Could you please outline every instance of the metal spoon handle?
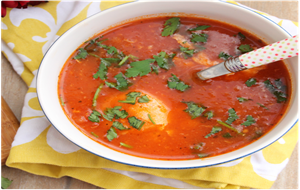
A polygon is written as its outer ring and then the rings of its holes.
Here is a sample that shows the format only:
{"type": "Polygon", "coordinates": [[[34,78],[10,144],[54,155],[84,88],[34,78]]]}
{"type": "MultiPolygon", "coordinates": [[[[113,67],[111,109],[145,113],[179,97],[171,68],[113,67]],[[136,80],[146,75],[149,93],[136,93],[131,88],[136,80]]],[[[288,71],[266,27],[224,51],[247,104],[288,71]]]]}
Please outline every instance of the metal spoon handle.
{"type": "Polygon", "coordinates": [[[255,50],[227,60],[219,64],[206,69],[201,71],[197,73],[198,77],[203,80],[220,76],[233,72],[237,72],[243,70],[267,64],[281,60],[296,56],[298,56],[298,35],[292,37],[269,45],[255,50]]]}

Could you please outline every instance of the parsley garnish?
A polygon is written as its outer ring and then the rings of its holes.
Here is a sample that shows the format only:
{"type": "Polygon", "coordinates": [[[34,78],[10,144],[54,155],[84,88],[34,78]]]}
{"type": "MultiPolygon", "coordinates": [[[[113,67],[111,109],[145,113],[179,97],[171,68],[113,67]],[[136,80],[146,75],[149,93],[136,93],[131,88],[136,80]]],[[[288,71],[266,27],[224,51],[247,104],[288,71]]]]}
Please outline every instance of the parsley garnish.
{"type": "Polygon", "coordinates": [[[246,53],[252,51],[253,50],[250,45],[246,44],[243,44],[238,47],[238,48],[242,53],[246,53]]]}
{"type": "Polygon", "coordinates": [[[98,79],[96,78],[100,77],[100,79],[105,80],[103,79],[107,79],[107,70],[110,65],[111,67],[111,63],[117,63],[121,60],[117,58],[100,58],[101,62],[101,63],[98,70],[93,76],[93,78],[98,79]]]}
{"type": "Polygon", "coordinates": [[[118,137],[118,136],[114,128],[112,127],[107,131],[107,135],[106,136],[109,141],[111,141],[116,138],[118,137]]]}
{"type": "Polygon", "coordinates": [[[123,107],[119,106],[115,106],[114,108],[107,108],[104,113],[103,116],[106,120],[111,121],[112,121],[113,118],[119,119],[120,118],[124,119],[125,118],[129,115],[128,114],[125,110],[121,110],[121,111],[119,110],[123,107]]]}
{"type": "Polygon", "coordinates": [[[200,42],[207,42],[208,35],[204,33],[200,34],[192,33],[192,37],[191,42],[195,42],[193,43],[200,42]]]}
{"type": "Polygon", "coordinates": [[[77,59],[75,60],[80,59],[85,59],[86,58],[88,54],[86,50],[82,48],[79,48],[79,53],[72,59],[77,59]]]}
{"type": "Polygon", "coordinates": [[[264,81],[265,86],[270,92],[274,94],[277,99],[278,104],[279,103],[284,102],[287,100],[287,96],[284,92],[280,91],[280,89],[284,89],[284,87],[282,87],[282,84],[280,80],[278,78],[275,82],[275,84],[278,86],[276,87],[269,81],[271,80],[268,80],[264,81]]]}
{"type": "Polygon", "coordinates": [[[197,26],[197,27],[189,29],[187,30],[190,31],[203,30],[204,30],[210,27],[209,25],[200,25],[202,26],[198,25],[197,26]]]}
{"type": "Polygon", "coordinates": [[[221,127],[216,127],[214,126],[209,134],[208,134],[204,137],[207,138],[214,134],[219,132],[223,130],[222,129],[221,127]]]}
{"type": "Polygon", "coordinates": [[[148,114],[148,117],[151,122],[155,125],[156,125],[156,124],[152,118],[150,114],[148,114]]]}
{"type": "Polygon", "coordinates": [[[128,82],[122,73],[120,73],[115,76],[114,77],[117,81],[117,83],[112,83],[105,81],[106,85],[111,88],[117,88],[115,89],[122,91],[120,90],[124,90],[128,89],[129,85],[130,85],[129,80],[128,82]]]}
{"type": "Polygon", "coordinates": [[[167,70],[171,68],[170,67],[168,63],[168,59],[172,59],[174,57],[171,55],[166,54],[168,53],[161,51],[163,52],[161,52],[157,55],[159,56],[155,55],[153,57],[157,63],[159,67],[167,70]]]}
{"type": "Polygon", "coordinates": [[[1,176],[1,187],[2,189],[6,189],[10,186],[13,181],[14,180],[10,180],[7,178],[5,178],[1,176]]]}
{"type": "Polygon", "coordinates": [[[251,87],[251,86],[256,84],[257,80],[255,78],[251,78],[249,79],[244,83],[248,86],[246,87],[251,87]]]}
{"type": "Polygon", "coordinates": [[[93,132],[90,133],[94,136],[94,137],[99,138],[99,136],[93,132]]]}
{"type": "Polygon", "coordinates": [[[122,146],[128,148],[134,148],[132,146],[124,143],[120,142],[120,146],[122,146]]]}
{"type": "Polygon", "coordinates": [[[97,89],[94,95],[92,102],[92,106],[95,107],[97,104],[97,99],[99,95],[100,91],[101,91],[104,84],[102,82],[97,89]]]}
{"type": "Polygon", "coordinates": [[[232,57],[232,56],[224,52],[220,52],[220,54],[218,56],[220,59],[227,60],[232,57]]]}
{"type": "Polygon", "coordinates": [[[180,18],[174,17],[175,18],[171,18],[166,21],[164,25],[165,26],[161,34],[163,36],[169,36],[173,34],[179,27],[180,23],[180,18]]]}
{"type": "Polygon", "coordinates": [[[95,110],[94,109],[88,118],[90,121],[95,122],[100,122],[100,118],[98,118],[102,115],[97,111],[95,110]]]}
{"type": "Polygon", "coordinates": [[[233,136],[228,132],[222,135],[224,138],[231,138],[233,136]]]}
{"type": "Polygon", "coordinates": [[[208,120],[210,120],[214,115],[212,111],[209,111],[203,114],[205,115],[203,116],[207,117],[208,120]]]}
{"type": "Polygon", "coordinates": [[[107,51],[108,54],[114,54],[118,53],[118,51],[115,47],[111,46],[110,46],[107,51]]]}
{"type": "Polygon", "coordinates": [[[188,113],[189,113],[189,114],[192,118],[193,119],[194,119],[198,117],[205,111],[206,107],[199,107],[196,103],[192,102],[182,102],[186,104],[187,104],[188,108],[189,109],[183,110],[188,113]]]}
{"type": "Polygon", "coordinates": [[[243,136],[245,135],[245,134],[239,131],[235,128],[230,125],[229,125],[226,123],[219,120],[216,121],[219,123],[219,124],[224,126],[230,129],[243,136]]]}
{"type": "Polygon", "coordinates": [[[172,77],[169,78],[168,82],[168,86],[169,88],[178,90],[183,92],[190,87],[190,86],[186,84],[180,80],[179,79],[176,75],[172,74],[171,73],[172,77]]]}
{"type": "Polygon", "coordinates": [[[126,130],[129,128],[124,127],[123,124],[117,121],[114,121],[112,125],[114,127],[120,130],[126,130]]]}
{"type": "Polygon", "coordinates": [[[119,100],[119,102],[124,103],[126,103],[134,105],[136,101],[137,97],[139,97],[141,93],[139,92],[131,92],[126,95],[126,100],[119,100]]]}
{"type": "Polygon", "coordinates": [[[248,115],[245,122],[240,125],[249,126],[253,124],[256,123],[255,119],[250,115],[248,115]]]}
{"type": "Polygon", "coordinates": [[[232,108],[228,110],[229,116],[227,120],[225,122],[229,124],[233,124],[231,123],[233,122],[237,119],[239,118],[236,113],[234,109],[232,108]]]}
{"type": "Polygon", "coordinates": [[[141,129],[141,128],[145,123],[145,122],[140,120],[133,116],[131,117],[129,117],[128,120],[131,126],[139,130],[141,129]]]}
{"type": "Polygon", "coordinates": [[[237,97],[238,101],[241,102],[245,102],[250,100],[252,99],[248,99],[241,97],[237,97]]]}
{"type": "Polygon", "coordinates": [[[143,96],[141,96],[138,100],[139,103],[147,103],[151,100],[145,95],[143,96]]]}
{"type": "Polygon", "coordinates": [[[241,40],[242,41],[246,39],[246,36],[244,35],[240,32],[238,32],[237,36],[238,34],[238,36],[241,40]]]}
{"type": "Polygon", "coordinates": [[[180,46],[180,51],[184,53],[185,54],[183,54],[185,59],[187,59],[189,57],[193,56],[194,52],[195,54],[195,49],[188,49],[190,48],[180,46]]]}
{"type": "Polygon", "coordinates": [[[131,68],[128,68],[126,71],[125,76],[129,78],[130,77],[143,76],[151,72],[151,67],[150,63],[152,63],[156,60],[154,59],[149,59],[141,61],[133,62],[130,64],[131,68]]]}

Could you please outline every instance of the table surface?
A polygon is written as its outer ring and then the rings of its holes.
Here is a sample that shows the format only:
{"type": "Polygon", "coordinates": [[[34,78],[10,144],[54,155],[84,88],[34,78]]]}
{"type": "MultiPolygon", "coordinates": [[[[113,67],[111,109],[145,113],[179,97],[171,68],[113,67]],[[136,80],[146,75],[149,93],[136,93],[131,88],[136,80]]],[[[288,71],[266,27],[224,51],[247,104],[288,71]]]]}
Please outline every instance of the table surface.
{"type": "MultiPolygon", "coordinates": [[[[14,181],[9,188],[18,189],[24,188],[27,189],[93,189],[100,188],[88,183],[66,176],[58,179],[31,174],[21,170],[4,166],[2,166],[1,175],[14,181]]],[[[1,57],[1,94],[8,104],[19,121],[20,119],[25,95],[28,88],[3,55],[1,57]]],[[[240,3],[253,8],[277,17],[279,18],[292,20],[294,21],[298,21],[298,1],[237,1],[240,3]]],[[[297,145],[286,167],[279,175],[272,187],[272,189],[298,189],[298,145],[297,145]]]]}

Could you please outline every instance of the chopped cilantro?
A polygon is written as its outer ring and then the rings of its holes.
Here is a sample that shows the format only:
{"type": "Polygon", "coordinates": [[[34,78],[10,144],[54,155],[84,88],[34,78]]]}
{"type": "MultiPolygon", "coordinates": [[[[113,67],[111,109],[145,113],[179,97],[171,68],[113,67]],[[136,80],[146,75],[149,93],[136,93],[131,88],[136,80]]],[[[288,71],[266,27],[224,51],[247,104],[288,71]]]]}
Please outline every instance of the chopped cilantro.
{"type": "Polygon", "coordinates": [[[100,91],[101,91],[104,84],[102,82],[97,89],[94,95],[92,102],[92,106],[95,107],[97,104],[97,99],[99,95],[100,91]]]}
{"type": "Polygon", "coordinates": [[[249,52],[253,50],[253,48],[251,48],[251,46],[247,44],[243,44],[239,46],[238,48],[242,53],[246,53],[249,52]]]}
{"type": "Polygon", "coordinates": [[[257,104],[261,107],[262,107],[267,110],[269,110],[269,108],[268,108],[262,104],[258,103],[257,104]]]}
{"type": "Polygon", "coordinates": [[[65,106],[65,104],[63,100],[62,96],[60,96],[60,101],[62,106],[65,106]]]}
{"type": "Polygon", "coordinates": [[[227,60],[232,57],[232,56],[224,52],[220,52],[220,54],[218,56],[220,59],[227,60]]]}
{"type": "Polygon", "coordinates": [[[107,131],[107,135],[106,136],[109,141],[111,141],[116,138],[118,137],[118,136],[115,129],[112,127],[107,131]]]}
{"type": "Polygon", "coordinates": [[[169,88],[178,90],[183,92],[190,87],[190,86],[186,84],[180,80],[179,79],[176,75],[172,74],[172,78],[171,76],[168,81],[168,86],[169,88]]]}
{"type": "Polygon", "coordinates": [[[200,153],[198,154],[197,154],[199,158],[203,158],[209,156],[209,155],[204,153],[200,153]]]}
{"type": "Polygon", "coordinates": [[[107,51],[108,54],[114,54],[118,53],[118,51],[115,47],[111,46],[110,46],[107,51]]]}
{"type": "Polygon", "coordinates": [[[157,55],[159,56],[155,55],[153,57],[157,63],[159,67],[167,70],[170,69],[170,66],[168,62],[170,62],[170,58],[171,59],[174,57],[171,55],[166,54],[168,53],[161,51],[163,52],[161,52],[157,55]]]}
{"type": "Polygon", "coordinates": [[[244,83],[248,86],[246,87],[251,87],[251,86],[256,84],[257,80],[255,78],[251,78],[249,79],[244,83]]]}
{"type": "Polygon", "coordinates": [[[265,87],[277,98],[277,102],[279,103],[284,102],[287,100],[287,95],[279,89],[282,89],[282,87],[277,85],[281,84],[279,83],[278,78],[275,84],[278,86],[277,89],[270,81],[271,80],[268,80],[264,81],[265,87]]]}
{"type": "Polygon", "coordinates": [[[218,133],[218,132],[222,131],[222,128],[220,127],[216,127],[214,126],[209,134],[208,134],[204,137],[207,138],[214,134],[218,133]]]}
{"type": "Polygon", "coordinates": [[[112,125],[114,127],[120,130],[126,130],[129,128],[124,127],[123,124],[117,121],[114,121],[112,125]]]}
{"type": "Polygon", "coordinates": [[[245,102],[250,100],[252,99],[248,99],[241,97],[237,97],[238,101],[241,102],[245,102]]]}
{"type": "Polygon", "coordinates": [[[245,134],[239,131],[235,128],[230,125],[229,125],[226,123],[219,120],[216,121],[219,123],[219,124],[224,126],[230,129],[243,136],[245,135],[245,134]]]}
{"type": "Polygon", "coordinates": [[[161,34],[163,36],[169,36],[173,34],[174,34],[175,31],[179,28],[180,22],[180,18],[174,17],[175,18],[171,18],[167,20],[164,24],[164,28],[161,34]]]}
{"type": "Polygon", "coordinates": [[[152,118],[150,114],[148,114],[148,117],[151,122],[155,125],[156,125],[156,124],[152,118]]]}
{"type": "Polygon", "coordinates": [[[182,102],[186,104],[187,104],[188,108],[189,109],[183,110],[188,113],[189,113],[189,114],[192,118],[193,119],[197,118],[198,117],[205,111],[206,107],[202,107],[202,106],[199,107],[196,103],[192,102],[182,102]]]}
{"type": "Polygon", "coordinates": [[[93,132],[90,133],[94,136],[94,137],[99,138],[99,136],[93,132]]]}
{"type": "Polygon", "coordinates": [[[129,82],[124,76],[122,73],[120,73],[115,76],[114,77],[117,81],[117,83],[112,83],[105,81],[106,85],[111,88],[116,88],[116,89],[121,91],[122,90],[127,90],[131,83],[129,83],[129,82]]]}
{"type": "Polygon", "coordinates": [[[122,65],[128,60],[129,56],[127,56],[123,58],[119,64],[120,65],[122,65]]]}
{"type": "Polygon", "coordinates": [[[202,143],[197,144],[192,147],[192,149],[194,149],[198,150],[199,149],[205,145],[205,143],[204,143],[200,142],[202,143]]]}
{"type": "Polygon", "coordinates": [[[237,119],[239,118],[236,113],[234,109],[232,108],[228,110],[229,116],[227,120],[226,119],[226,123],[231,124],[233,123],[231,122],[233,122],[237,119]]]}
{"type": "Polygon", "coordinates": [[[98,70],[93,76],[93,78],[98,79],[96,78],[100,77],[100,79],[105,80],[103,79],[107,79],[107,71],[108,67],[112,64],[110,63],[117,63],[121,60],[117,58],[100,58],[101,62],[101,63],[98,70]]]}
{"type": "Polygon", "coordinates": [[[208,35],[204,33],[200,34],[192,33],[192,37],[191,42],[195,43],[198,42],[207,42],[208,35]]]}
{"type": "Polygon", "coordinates": [[[119,100],[119,102],[124,103],[126,103],[134,105],[136,101],[137,97],[139,97],[141,93],[139,92],[131,92],[126,95],[126,100],[119,100]]]}
{"type": "Polygon", "coordinates": [[[14,180],[10,180],[7,178],[5,178],[1,176],[1,189],[6,189],[10,186],[13,181],[14,180]]]}
{"type": "Polygon", "coordinates": [[[129,117],[128,120],[131,126],[139,130],[141,129],[141,128],[145,123],[145,122],[140,120],[133,116],[131,117],[129,117]]]}
{"type": "Polygon", "coordinates": [[[133,62],[130,64],[131,68],[128,68],[126,71],[125,76],[129,78],[130,77],[143,76],[151,72],[151,67],[150,63],[152,63],[156,60],[154,59],[148,59],[141,61],[133,62]]]}
{"type": "Polygon", "coordinates": [[[97,58],[99,58],[101,57],[92,53],[87,53],[90,55],[97,58]]]}
{"type": "Polygon", "coordinates": [[[128,115],[128,114],[125,110],[121,110],[121,111],[119,110],[123,107],[119,106],[115,106],[114,108],[107,108],[104,113],[103,116],[106,120],[111,121],[112,121],[112,119],[116,117],[116,119],[122,118],[123,119],[127,117],[128,115]]]}
{"type": "Polygon", "coordinates": [[[102,115],[97,111],[95,110],[94,109],[88,118],[90,121],[95,122],[100,122],[100,118],[98,118],[102,115]]]}
{"type": "Polygon", "coordinates": [[[241,40],[242,41],[246,39],[246,36],[244,35],[240,32],[238,32],[237,36],[238,34],[238,36],[241,40]]]}
{"type": "Polygon", "coordinates": [[[209,25],[200,25],[202,26],[198,25],[197,26],[197,27],[189,29],[187,30],[190,31],[203,30],[204,30],[210,27],[209,25]]]}
{"type": "Polygon", "coordinates": [[[184,53],[183,56],[184,54],[185,59],[187,59],[189,57],[194,56],[192,55],[196,52],[195,51],[194,49],[188,49],[190,48],[180,46],[180,51],[184,53]]]}
{"type": "Polygon", "coordinates": [[[157,74],[158,76],[159,71],[159,67],[154,65],[151,65],[152,71],[152,72],[157,74]]]}
{"type": "Polygon", "coordinates": [[[203,116],[207,117],[208,120],[210,120],[214,115],[212,111],[209,111],[203,114],[205,115],[203,116]]]}
{"type": "Polygon", "coordinates": [[[138,100],[139,103],[147,103],[151,100],[145,95],[143,96],[141,96],[138,100]]]}
{"type": "Polygon", "coordinates": [[[250,115],[248,115],[245,122],[240,125],[249,126],[253,124],[256,123],[255,119],[250,115]]]}
{"type": "Polygon", "coordinates": [[[228,131],[226,134],[225,132],[222,136],[225,138],[231,138],[232,136],[228,131]]]}
{"type": "Polygon", "coordinates": [[[74,57],[72,58],[77,60],[80,59],[85,59],[86,58],[88,54],[86,50],[82,48],[79,48],[79,53],[74,57]]]}
{"type": "Polygon", "coordinates": [[[132,146],[124,143],[120,142],[120,146],[122,146],[128,148],[134,148],[132,146]]]}

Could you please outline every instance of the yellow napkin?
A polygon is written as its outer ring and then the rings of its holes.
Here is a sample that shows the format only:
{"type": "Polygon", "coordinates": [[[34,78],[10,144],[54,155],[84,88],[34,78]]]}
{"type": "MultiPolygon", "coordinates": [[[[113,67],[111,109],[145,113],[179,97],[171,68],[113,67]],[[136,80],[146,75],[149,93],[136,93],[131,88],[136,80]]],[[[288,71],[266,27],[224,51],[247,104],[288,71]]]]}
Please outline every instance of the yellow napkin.
{"type": "MultiPolygon", "coordinates": [[[[36,94],[35,75],[44,54],[54,40],[75,24],[93,14],[126,2],[127,1],[65,2],[50,1],[27,9],[9,9],[6,17],[2,19],[2,51],[9,60],[16,71],[30,88],[25,98],[20,128],[14,140],[10,154],[6,164],[10,167],[18,168],[34,174],[58,178],[64,176],[70,176],[104,188],[149,188],[184,188],[188,189],[200,187],[207,188],[270,188],[280,172],[286,165],[298,139],[298,127],[294,126],[286,135],[268,147],[250,156],[228,163],[216,166],[196,169],[172,170],[149,169],[125,165],[107,160],[96,156],[74,145],[57,132],[45,117],[39,105],[36,94]]],[[[292,34],[296,34],[298,23],[281,19],[259,12],[282,26],[292,34]]],[[[242,6],[234,2],[229,2],[242,6]]]]}

